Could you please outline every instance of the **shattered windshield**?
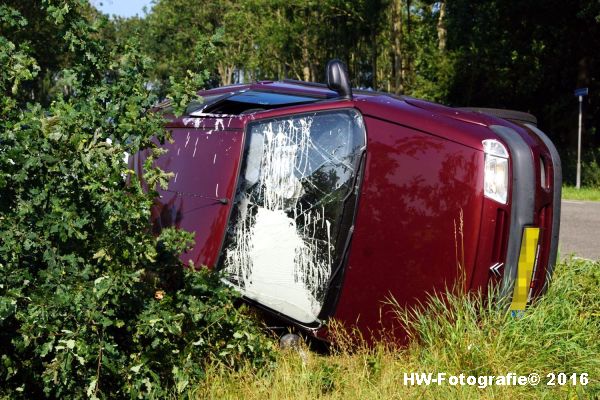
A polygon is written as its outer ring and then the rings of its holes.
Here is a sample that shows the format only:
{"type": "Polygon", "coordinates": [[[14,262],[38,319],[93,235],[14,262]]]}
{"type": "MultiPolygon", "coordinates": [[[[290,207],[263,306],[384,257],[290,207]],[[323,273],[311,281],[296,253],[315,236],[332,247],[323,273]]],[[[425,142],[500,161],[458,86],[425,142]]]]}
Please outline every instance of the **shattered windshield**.
{"type": "Polygon", "coordinates": [[[237,92],[233,92],[203,97],[202,101],[194,101],[186,108],[186,114],[193,116],[205,113],[212,114],[223,114],[236,115],[296,105],[313,103],[322,99],[321,98],[304,95],[252,90],[245,90],[237,92]]]}
{"type": "Polygon", "coordinates": [[[347,201],[355,188],[355,179],[365,141],[363,122],[359,113],[353,110],[342,110],[301,115],[260,121],[250,124],[247,129],[247,143],[234,212],[229,227],[224,249],[223,266],[229,282],[238,287],[244,295],[301,322],[308,323],[316,321],[322,307],[332,270],[340,264],[349,229],[348,215],[353,213],[355,201],[347,201]]]}

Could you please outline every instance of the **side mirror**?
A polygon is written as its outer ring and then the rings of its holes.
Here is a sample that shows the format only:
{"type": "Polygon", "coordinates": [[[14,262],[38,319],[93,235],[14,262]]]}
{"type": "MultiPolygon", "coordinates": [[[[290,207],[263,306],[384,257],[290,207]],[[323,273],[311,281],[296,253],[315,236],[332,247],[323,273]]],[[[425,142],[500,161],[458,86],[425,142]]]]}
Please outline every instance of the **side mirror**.
{"type": "Polygon", "coordinates": [[[337,92],[340,98],[352,99],[352,91],[348,74],[345,64],[339,60],[335,59],[329,61],[326,68],[327,87],[332,90],[337,92]]]}

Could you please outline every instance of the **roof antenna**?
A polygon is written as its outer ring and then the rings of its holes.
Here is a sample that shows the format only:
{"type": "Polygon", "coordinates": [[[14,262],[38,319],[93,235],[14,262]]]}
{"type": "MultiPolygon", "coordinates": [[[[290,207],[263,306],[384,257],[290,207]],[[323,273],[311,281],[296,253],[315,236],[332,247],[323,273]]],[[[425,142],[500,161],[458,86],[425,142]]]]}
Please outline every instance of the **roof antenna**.
{"type": "Polygon", "coordinates": [[[341,61],[337,59],[333,59],[328,62],[326,69],[327,88],[337,92],[340,98],[348,99],[352,99],[352,91],[346,65],[341,61]]]}

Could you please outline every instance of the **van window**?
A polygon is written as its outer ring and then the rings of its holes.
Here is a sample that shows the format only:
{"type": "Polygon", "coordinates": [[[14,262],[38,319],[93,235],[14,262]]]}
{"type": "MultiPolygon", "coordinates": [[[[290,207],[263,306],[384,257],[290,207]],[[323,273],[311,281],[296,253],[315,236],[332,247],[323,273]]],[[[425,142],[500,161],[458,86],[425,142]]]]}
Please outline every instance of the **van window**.
{"type": "Polygon", "coordinates": [[[236,200],[225,243],[222,266],[230,283],[240,289],[245,296],[303,323],[315,322],[321,310],[332,272],[341,262],[349,228],[348,213],[352,218],[354,207],[347,200],[356,188],[356,177],[362,152],[365,147],[365,133],[362,118],[356,110],[340,110],[290,116],[253,122],[246,128],[246,147],[236,200]]]}

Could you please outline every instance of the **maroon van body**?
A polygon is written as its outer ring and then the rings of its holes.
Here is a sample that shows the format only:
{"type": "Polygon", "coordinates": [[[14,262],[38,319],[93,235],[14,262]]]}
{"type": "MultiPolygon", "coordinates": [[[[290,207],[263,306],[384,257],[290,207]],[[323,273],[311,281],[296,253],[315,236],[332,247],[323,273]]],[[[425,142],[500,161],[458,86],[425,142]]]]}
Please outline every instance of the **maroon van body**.
{"type": "MultiPolygon", "coordinates": [[[[196,246],[181,257],[185,263],[223,270],[225,282],[239,289],[245,298],[282,326],[294,326],[316,337],[324,337],[326,324],[331,318],[356,327],[367,337],[392,323],[393,316],[388,314],[391,297],[403,307],[423,302],[428,294],[452,285],[462,268],[468,289],[479,290],[497,282],[507,297],[512,296],[524,252],[524,228],[535,227],[539,233],[527,296],[528,302],[545,291],[556,260],[561,183],[560,160],[552,143],[532,122],[509,120],[478,112],[450,108],[420,100],[374,92],[355,92],[351,98],[341,98],[326,86],[290,81],[232,86],[201,92],[206,102],[167,124],[174,141],[163,146],[169,150],[156,164],[174,174],[167,190],[162,190],[152,217],[156,227],[173,226],[195,232],[196,246]],[[503,170],[503,160],[492,161],[492,190],[508,181],[504,201],[486,195],[486,140],[509,167],[503,170]]],[[[144,155],[133,156],[134,169],[141,170],[144,155]]]]}

